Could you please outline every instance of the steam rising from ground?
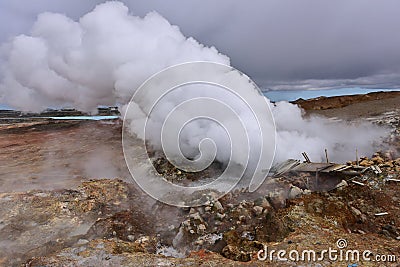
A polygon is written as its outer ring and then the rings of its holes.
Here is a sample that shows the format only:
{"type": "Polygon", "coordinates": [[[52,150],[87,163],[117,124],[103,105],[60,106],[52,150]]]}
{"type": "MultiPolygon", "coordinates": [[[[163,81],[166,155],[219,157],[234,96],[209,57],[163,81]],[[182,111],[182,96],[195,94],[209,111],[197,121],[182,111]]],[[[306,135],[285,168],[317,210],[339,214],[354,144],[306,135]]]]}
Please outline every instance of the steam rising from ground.
{"type": "MultiPolygon", "coordinates": [[[[172,25],[157,13],[153,12],[142,18],[131,15],[126,6],[119,2],[108,2],[97,6],[92,12],[85,15],[78,21],[74,21],[64,15],[51,13],[40,14],[29,35],[21,35],[14,38],[2,47],[3,62],[0,89],[0,102],[25,111],[40,111],[49,107],[71,106],[86,111],[92,111],[99,105],[126,105],[136,89],[151,75],[169,66],[190,61],[211,61],[229,65],[229,58],[221,54],[213,47],[205,47],[192,38],[186,38],[177,27],[172,25]]],[[[301,110],[296,106],[284,102],[271,105],[277,128],[277,147],[276,162],[289,158],[299,158],[301,152],[306,151],[315,162],[323,158],[325,147],[330,152],[331,160],[343,161],[354,158],[356,148],[363,154],[370,154],[375,148],[370,144],[384,135],[385,131],[369,125],[353,126],[330,122],[321,118],[302,119],[301,110]]],[[[214,138],[223,148],[227,141],[220,137],[220,129],[213,124],[202,121],[185,128],[185,135],[194,137],[192,141],[201,140],[200,131],[214,138]]],[[[198,142],[193,142],[192,149],[185,147],[187,155],[194,156],[198,147],[198,142]]],[[[180,102],[178,97],[168,104],[174,106],[180,102]]],[[[222,102],[226,97],[214,93],[222,102]]],[[[193,93],[193,98],[202,95],[193,93]]]]}
{"type": "Polygon", "coordinates": [[[333,162],[342,162],[350,160],[355,160],[357,148],[359,155],[365,155],[370,156],[373,152],[382,147],[382,138],[388,136],[389,132],[386,128],[376,126],[369,123],[363,123],[353,124],[342,122],[337,122],[331,121],[323,117],[312,117],[305,119],[302,115],[302,110],[295,105],[285,102],[278,102],[272,110],[275,120],[277,131],[277,149],[274,161],[279,162],[289,158],[301,158],[301,153],[306,152],[312,161],[316,162],[321,161],[325,162],[325,156],[324,149],[328,149],[329,160],[333,162]]]}

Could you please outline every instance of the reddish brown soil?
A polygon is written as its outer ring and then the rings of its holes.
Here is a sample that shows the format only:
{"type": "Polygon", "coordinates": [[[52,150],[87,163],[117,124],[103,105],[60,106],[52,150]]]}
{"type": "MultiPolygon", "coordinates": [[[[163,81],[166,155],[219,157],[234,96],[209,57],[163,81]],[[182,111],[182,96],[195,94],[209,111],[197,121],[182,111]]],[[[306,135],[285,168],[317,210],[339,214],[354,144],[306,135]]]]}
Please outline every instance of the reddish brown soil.
{"type": "Polygon", "coordinates": [[[101,122],[53,122],[43,121],[9,125],[0,125],[0,192],[24,191],[34,189],[52,189],[71,188],[90,178],[104,178],[127,177],[128,172],[123,158],[121,140],[121,127],[120,123],[112,124],[105,124],[101,122]]]}

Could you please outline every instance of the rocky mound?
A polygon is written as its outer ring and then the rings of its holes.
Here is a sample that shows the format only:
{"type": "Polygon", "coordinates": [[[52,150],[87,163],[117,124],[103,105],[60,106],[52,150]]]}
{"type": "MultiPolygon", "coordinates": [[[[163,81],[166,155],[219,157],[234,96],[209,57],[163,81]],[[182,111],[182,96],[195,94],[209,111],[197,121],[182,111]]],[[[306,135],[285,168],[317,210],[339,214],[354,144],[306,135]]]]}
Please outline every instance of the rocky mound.
{"type": "Polygon", "coordinates": [[[305,100],[300,98],[298,100],[291,102],[298,105],[305,110],[323,110],[327,109],[340,108],[353,104],[371,101],[378,100],[390,99],[391,98],[400,97],[400,91],[393,91],[391,92],[374,92],[366,94],[360,95],[348,95],[328,97],[321,96],[316,98],[310,99],[305,100]]]}

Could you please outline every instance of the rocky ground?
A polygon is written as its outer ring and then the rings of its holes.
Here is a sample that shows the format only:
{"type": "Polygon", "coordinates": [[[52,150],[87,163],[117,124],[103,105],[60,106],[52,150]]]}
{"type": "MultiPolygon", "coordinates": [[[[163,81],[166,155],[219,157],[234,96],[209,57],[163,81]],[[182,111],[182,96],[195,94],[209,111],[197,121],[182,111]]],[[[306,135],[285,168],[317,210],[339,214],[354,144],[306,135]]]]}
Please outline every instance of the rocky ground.
{"type": "MultiPolygon", "coordinates": [[[[303,181],[313,177],[309,174],[285,175],[270,178],[257,192],[251,194],[243,190],[236,190],[217,200],[211,198],[206,206],[194,208],[175,208],[152,200],[138,188],[129,177],[121,150],[119,122],[108,123],[96,122],[47,122],[42,121],[16,125],[0,125],[0,186],[0,266],[242,266],[346,266],[356,263],[360,266],[400,266],[400,160],[395,151],[381,152],[361,158],[358,164],[364,166],[379,166],[380,174],[372,170],[351,178],[338,173],[335,177],[319,177],[333,182],[323,190],[311,191],[303,181]],[[341,250],[371,250],[370,258],[396,256],[396,262],[381,262],[349,259],[336,262],[324,256],[322,251],[329,248],[337,249],[337,239],[347,240],[347,246],[341,250]],[[316,250],[316,261],[279,261],[276,254],[278,250],[292,251],[316,250]],[[257,253],[266,247],[269,253],[275,250],[273,259],[257,260],[257,253]]],[[[373,115],[364,113],[362,118],[393,127],[393,145],[398,147],[399,114],[397,109],[383,103],[393,98],[385,98],[377,101],[388,108],[373,115]]],[[[170,178],[182,177],[183,173],[159,159],[155,159],[158,171],[170,178]]],[[[351,104],[345,107],[326,109],[326,116],[336,119],[351,120],[346,116],[339,117],[340,109],[351,108],[351,104]]],[[[354,108],[362,113],[357,100],[354,108]]],[[[354,165],[358,162],[347,162],[354,165]]]]}

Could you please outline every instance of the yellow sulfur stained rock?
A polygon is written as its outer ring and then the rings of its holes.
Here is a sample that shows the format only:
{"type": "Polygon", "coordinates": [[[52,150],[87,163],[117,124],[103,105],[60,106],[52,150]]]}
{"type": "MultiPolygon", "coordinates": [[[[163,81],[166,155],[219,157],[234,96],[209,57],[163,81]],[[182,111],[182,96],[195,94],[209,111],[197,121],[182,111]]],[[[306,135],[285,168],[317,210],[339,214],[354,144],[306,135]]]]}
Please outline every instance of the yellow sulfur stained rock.
{"type": "Polygon", "coordinates": [[[375,164],[380,164],[384,163],[384,159],[383,158],[379,156],[376,156],[371,159],[375,164]]]}
{"type": "Polygon", "coordinates": [[[365,159],[363,160],[358,164],[361,166],[368,167],[374,165],[374,162],[370,160],[365,159]]]}

